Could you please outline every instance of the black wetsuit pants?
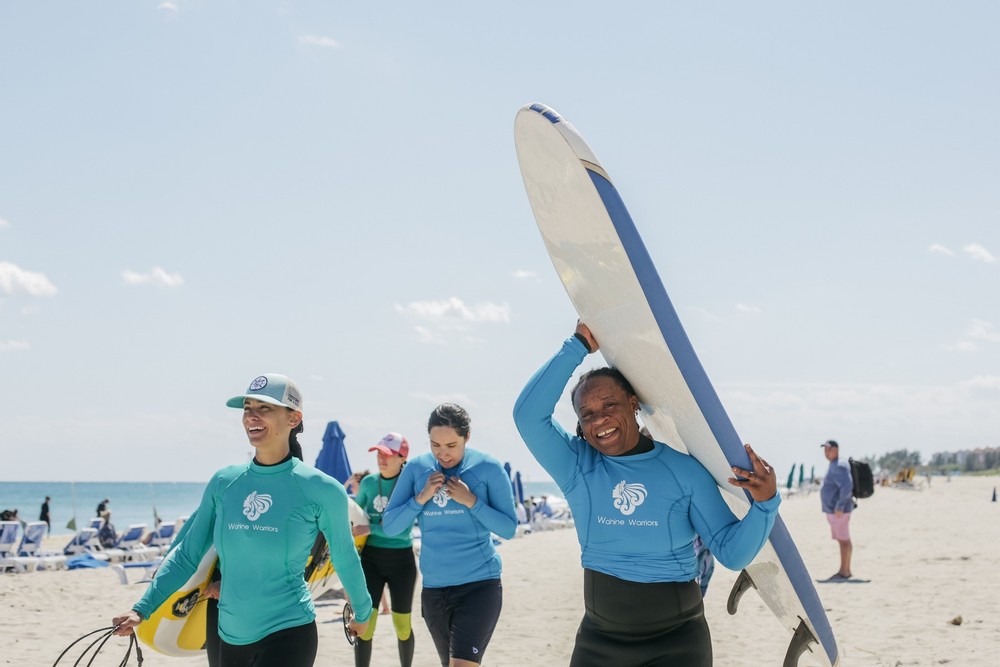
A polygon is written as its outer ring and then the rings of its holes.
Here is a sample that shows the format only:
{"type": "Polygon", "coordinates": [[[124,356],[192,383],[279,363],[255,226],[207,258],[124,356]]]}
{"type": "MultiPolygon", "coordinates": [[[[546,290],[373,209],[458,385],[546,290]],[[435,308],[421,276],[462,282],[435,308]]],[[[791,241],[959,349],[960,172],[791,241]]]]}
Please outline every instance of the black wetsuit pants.
{"type": "Polygon", "coordinates": [[[231,645],[222,640],[220,654],[222,667],[313,667],[318,649],[318,636],[316,623],[313,621],[307,624],[277,631],[252,644],[244,645],[231,645]]]}
{"type": "Polygon", "coordinates": [[[578,630],[570,667],[664,667],[678,665],[689,667],[710,667],[712,663],[712,646],[699,586],[695,581],[687,582],[637,583],[624,580],[585,568],[584,579],[585,615],[578,630]]]}

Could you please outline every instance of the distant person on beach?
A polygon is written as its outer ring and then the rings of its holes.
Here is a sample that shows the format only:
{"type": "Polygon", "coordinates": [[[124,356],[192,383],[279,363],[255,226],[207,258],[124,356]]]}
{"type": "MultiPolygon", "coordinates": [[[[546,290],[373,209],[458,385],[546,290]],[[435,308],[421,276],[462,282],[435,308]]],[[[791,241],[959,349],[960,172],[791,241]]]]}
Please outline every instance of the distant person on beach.
{"type": "Polygon", "coordinates": [[[345,485],[348,495],[355,497],[358,493],[360,484],[363,478],[372,473],[367,469],[361,472],[354,473],[345,481],[345,485]]]}
{"type": "Polygon", "coordinates": [[[822,445],[825,456],[831,464],[823,480],[820,495],[822,510],[826,517],[831,529],[831,537],[838,542],[840,553],[840,566],[837,572],[829,578],[834,581],[851,579],[851,562],[853,547],[850,535],[849,524],[854,507],[853,494],[853,482],[849,462],[839,460],[839,444],[833,440],[829,440],[822,445]]]}
{"type": "MultiPolygon", "coordinates": [[[[415,642],[411,623],[412,605],[418,572],[413,550],[412,523],[398,535],[387,535],[383,527],[383,515],[399,479],[409,453],[408,439],[397,433],[390,432],[368,450],[377,452],[378,473],[365,475],[360,481],[355,500],[365,511],[369,519],[369,526],[354,526],[354,536],[369,535],[360,557],[373,607],[384,601],[384,588],[388,585],[390,596],[392,621],[396,634],[401,667],[410,667],[413,661],[415,642]]],[[[355,667],[368,667],[371,662],[373,637],[378,616],[373,615],[366,631],[355,643],[355,667]]]]}
{"type": "Polygon", "coordinates": [[[303,419],[301,391],[289,377],[277,373],[255,377],[245,394],[229,399],[226,406],[243,409],[242,424],[254,452],[253,460],[221,469],[209,482],[184,539],[167,556],[142,598],[127,612],[112,619],[116,635],[127,636],[167,600],[192,575],[209,547],[215,545],[223,575],[220,586],[218,627],[221,664],[231,666],[281,665],[291,667],[309,667],[314,664],[318,646],[315,610],[303,573],[318,534],[322,532],[329,544],[330,559],[353,606],[355,617],[348,630],[355,635],[364,634],[372,608],[348,519],[346,490],[339,482],[293,456],[303,419]]]}
{"type": "Polygon", "coordinates": [[[107,548],[114,548],[117,542],[118,536],[114,526],[111,522],[111,511],[105,511],[102,516],[102,521],[98,530],[98,539],[102,547],[107,548]]]}
{"type": "Polygon", "coordinates": [[[461,406],[446,403],[435,408],[428,421],[431,452],[415,457],[404,468],[382,517],[382,526],[386,535],[398,535],[408,531],[417,519],[421,532],[420,568],[423,578],[421,599],[422,613],[443,667],[471,667],[480,663],[494,631],[502,607],[501,561],[492,541],[492,532],[507,540],[515,535],[517,523],[510,477],[497,459],[467,446],[471,433],[471,418],[461,406]]]}
{"type": "Polygon", "coordinates": [[[50,534],[51,530],[50,499],[51,500],[50,496],[46,496],[41,506],[39,520],[44,521],[47,525],[47,534],[50,534]]]}
{"type": "Polygon", "coordinates": [[[713,476],[695,459],[641,434],[637,416],[640,401],[628,380],[616,369],[605,367],[585,372],[569,394],[578,420],[573,435],[552,418],[558,402],[571,377],[589,353],[598,351],[598,343],[585,323],[578,323],[575,333],[529,381],[514,406],[514,420],[528,448],[562,490],[572,510],[582,551],[585,615],[579,627],[570,666],[575,667],[635,666],[669,664],[704,667],[712,664],[712,645],[698,578],[699,568],[693,541],[697,533],[721,563],[737,571],[751,562],[768,538],[780,502],[774,470],[746,444],[752,469],[733,468],[729,484],[748,490],[754,502],[743,520],[737,519],[723,499],[713,476]]]}
{"type": "Polygon", "coordinates": [[[96,510],[95,517],[101,518],[107,510],[107,507],[110,502],[109,498],[105,498],[98,504],[96,510]]]}

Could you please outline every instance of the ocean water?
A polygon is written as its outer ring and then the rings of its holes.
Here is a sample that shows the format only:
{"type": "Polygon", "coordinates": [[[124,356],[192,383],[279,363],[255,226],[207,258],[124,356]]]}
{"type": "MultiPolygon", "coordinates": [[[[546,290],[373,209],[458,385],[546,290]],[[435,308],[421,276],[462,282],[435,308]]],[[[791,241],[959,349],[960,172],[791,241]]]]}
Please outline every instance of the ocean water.
{"type": "MultiPolygon", "coordinates": [[[[172,522],[182,516],[189,516],[199,505],[205,485],[199,482],[168,483],[163,482],[0,482],[0,509],[17,509],[19,518],[25,521],[38,521],[41,505],[46,495],[50,496],[51,534],[69,536],[74,532],[66,524],[75,517],[77,526],[82,526],[94,516],[97,505],[103,498],[110,498],[108,508],[112,513],[111,520],[119,533],[131,524],[145,523],[150,529],[154,524],[154,512],[162,521],[172,522]]],[[[563,497],[557,485],[552,482],[524,482],[525,495],[563,497]]]]}

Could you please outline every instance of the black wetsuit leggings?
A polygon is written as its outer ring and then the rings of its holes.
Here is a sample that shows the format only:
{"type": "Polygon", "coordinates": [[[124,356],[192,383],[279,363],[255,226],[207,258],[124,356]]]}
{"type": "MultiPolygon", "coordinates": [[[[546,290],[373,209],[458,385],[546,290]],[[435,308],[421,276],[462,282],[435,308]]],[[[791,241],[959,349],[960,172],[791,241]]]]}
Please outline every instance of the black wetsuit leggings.
{"type": "Polygon", "coordinates": [[[411,614],[418,572],[412,547],[400,548],[387,548],[368,546],[361,553],[361,562],[368,590],[372,600],[373,609],[377,614],[385,585],[388,584],[392,612],[399,614],[411,614]]]}
{"type": "Polygon", "coordinates": [[[585,568],[584,579],[585,615],[578,630],[575,647],[570,663],[571,667],[667,667],[675,664],[690,667],[712,667],[712,646],[699,586],[695,581],[685,582],[641,583],[627,581],[585,568]]]}
{"type": "Polygon", "coordinates": [[[307,624],[277,631],[252,644],[244,645],[231,645],[221,639],[220,662],[222,667],[313,667],[318,647],[317,624],[313,621],[307,624]]]}

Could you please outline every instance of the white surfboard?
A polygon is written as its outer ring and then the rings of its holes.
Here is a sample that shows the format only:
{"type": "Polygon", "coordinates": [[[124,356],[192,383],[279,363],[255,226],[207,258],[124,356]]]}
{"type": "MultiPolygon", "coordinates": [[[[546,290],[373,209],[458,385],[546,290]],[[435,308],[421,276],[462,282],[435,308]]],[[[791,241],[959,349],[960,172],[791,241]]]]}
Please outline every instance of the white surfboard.
{"type": "MultiPolygon", "coordinates": [[[[751,507],[748,493],[727,483],[733,465],[749,468],[748,456],[687,337],[638,232],[610,178],[580,134],[553,110],[538,103],[521,108],[515,120],[515,145],[528,198],[554,266],[582,320],[591,328],[608,363],[622,371],[636,390],[641,403],[642,419],[654,438],[694,457],[713,475],[733,511],[742,518],[751,507]]],[[[822,666],[835,667],[840,663],[837,644],[811,578],[779,514],[766,545],[738,579],[729,600],[729,613],[736,613],[739,599],[748,588],[755,587],[768,607],[793,636],[783,664],[795,665],[803,652],[810,651],[822,666]]]]}

